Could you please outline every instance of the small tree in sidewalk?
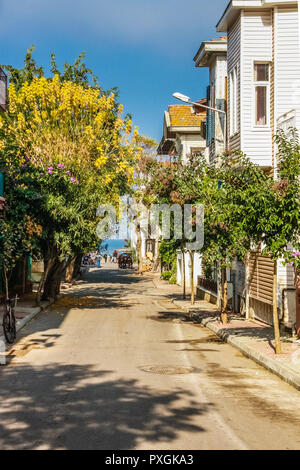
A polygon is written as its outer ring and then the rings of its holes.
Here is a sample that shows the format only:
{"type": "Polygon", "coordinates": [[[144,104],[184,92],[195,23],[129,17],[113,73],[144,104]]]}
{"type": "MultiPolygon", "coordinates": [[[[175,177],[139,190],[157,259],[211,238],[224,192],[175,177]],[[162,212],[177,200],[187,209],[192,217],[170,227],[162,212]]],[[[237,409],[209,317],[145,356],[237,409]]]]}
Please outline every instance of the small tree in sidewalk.
{"type": "Polygon", "coordinates": [[[275,140],[277,147],[277,165],[273,182],[271,195],[272,197],[271,204],[265,208],[265,215],[260,222],[262,229],[262,241],[264,249],[263,252],[270,254],[274,262],[273,297],[273,320],[275,332],[275,346],[277,355],[281,353],[281,347],[277,303],[277,260],[282,258],[297,265],[298,252],[294,249],[290,251],[289,246],[299,247],[300,191],[300,148],[297,130],[291,127],[286,135],[281,129],[276,133],[275,140]]]}

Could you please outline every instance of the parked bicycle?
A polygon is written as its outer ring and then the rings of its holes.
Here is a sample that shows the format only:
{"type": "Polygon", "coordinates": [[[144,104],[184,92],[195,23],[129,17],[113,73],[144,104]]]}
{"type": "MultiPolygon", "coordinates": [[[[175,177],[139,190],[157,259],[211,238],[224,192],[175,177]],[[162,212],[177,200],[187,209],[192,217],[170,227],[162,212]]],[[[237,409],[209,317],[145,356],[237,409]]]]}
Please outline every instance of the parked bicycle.
{"type": "Polygon", "coordinates": [[[2,324],[3,328],[4,335],[8,343],[13,343],[16,337],[16,323],[15,314],[14,314],[17,303],[18,297],[16,296],[15,298],[11,299],[6,299],[5,302],[4,312],[2,324]]]}

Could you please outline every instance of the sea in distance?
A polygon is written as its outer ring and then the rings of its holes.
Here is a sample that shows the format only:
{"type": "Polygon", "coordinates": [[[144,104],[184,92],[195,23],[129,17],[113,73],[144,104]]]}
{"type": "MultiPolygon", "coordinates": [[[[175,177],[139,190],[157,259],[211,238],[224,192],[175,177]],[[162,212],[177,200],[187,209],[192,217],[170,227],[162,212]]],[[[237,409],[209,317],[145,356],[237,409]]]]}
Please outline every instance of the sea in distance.
{"type": "Polygon", "coordinates": [[[103,255],[106,251],[108,254],[112,254],[114,250],[118,250],[126,247],[126,242],[125,240],[113,239],[106,239],[108,240],[103,240],[103,242],[101,244],[100,250],[103,255]],[[105,247],[106,245],[108,245],[106,250],[105,247]]]}

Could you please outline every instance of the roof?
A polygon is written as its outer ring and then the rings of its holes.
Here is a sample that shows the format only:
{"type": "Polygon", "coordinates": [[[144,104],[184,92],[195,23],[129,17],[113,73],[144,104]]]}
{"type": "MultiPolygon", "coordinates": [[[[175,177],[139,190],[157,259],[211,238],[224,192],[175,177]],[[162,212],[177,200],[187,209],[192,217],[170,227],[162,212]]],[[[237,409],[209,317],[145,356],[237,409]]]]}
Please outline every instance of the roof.
{"type": "Polygon", "coordinates": [[[216,26],[218,32],[223,32],[229,30],[230,26],[235,20],[238,15],[240,10],[247,8],[253,9],[264,8],[270,8],[278,6],[285,6],[299,3],[297,0],[230,0],[224,12],[221,17],[216,26]]]}
{"type": "Polygon", "coordinates": [[[170,124],[171,127],[200,127],[202,122],[206,117],[206,112],[202,107],[203,111],[201,114],[197,115],[193,113],[192,105],[169,105],[168,110],[169,110],[170,124]]]}
{"type": "Polygon", "coordinates": [[[211,39],[207,41],[202,42],[202,43],[196,54],[194,58],[195,66],[198,67],[205,67],[209,66],[211,58],[213,54],[227,54],[227,36],[222,36],[220,37],[211,39]]]}
{"type": "Polygon", "coordinates": [[[202,122],[206,120],[206,108],[200,106],[208,104],[206,98],[203,99],[196,101],[200,105],[197,109],[197,115],[194,111],[194,106],[188,104],[178,105],[168,105],[168,111],[164,111],[164,134],[158,147],[158,155],[176,155],[176,134],[194,134],[198,135],[200,133],[202,122]]]}
{"type": "Polygon", "coordinates": [[[227,36],[222,36],[218,38],[213,38],[208,41],[209,42],[217,42],[222,41],[220,42],[227,41],[227,36]]]}

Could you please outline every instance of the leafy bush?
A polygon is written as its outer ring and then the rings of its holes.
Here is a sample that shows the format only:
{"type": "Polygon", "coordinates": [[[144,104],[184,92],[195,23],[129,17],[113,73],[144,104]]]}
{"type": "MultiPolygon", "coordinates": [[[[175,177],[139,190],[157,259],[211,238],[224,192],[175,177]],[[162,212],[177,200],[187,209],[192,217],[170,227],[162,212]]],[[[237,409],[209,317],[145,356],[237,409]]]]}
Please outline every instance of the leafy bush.
{"type": "Polygon", "coordinates": [[[173,274],[173,272],[169,270],[168,271],[164,271],[161,275],[161,277],[164,281],[165,280],[169,281],[171,278],[173,274]]]}

